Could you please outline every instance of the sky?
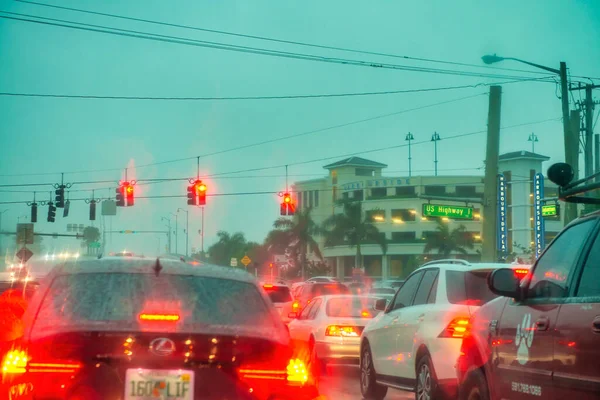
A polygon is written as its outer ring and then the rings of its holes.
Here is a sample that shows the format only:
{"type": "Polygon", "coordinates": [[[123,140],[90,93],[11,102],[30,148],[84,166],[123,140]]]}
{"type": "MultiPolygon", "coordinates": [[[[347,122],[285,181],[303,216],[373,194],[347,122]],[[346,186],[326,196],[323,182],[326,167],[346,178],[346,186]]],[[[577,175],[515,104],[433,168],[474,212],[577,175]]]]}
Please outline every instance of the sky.
{"type": "MultiPolygon", "coordinates": [[[[72,183],[70,198],[110,197],[127,167],[128,179],[194,178],[197,172],[196,157],[200,155],[200,170],[211,194],[204,212],[205,249],[215,241],[216,231],[243,232],[249,240],[261,242],[279,214],[277,193],[285,188],[285,165],[289,165],[289,182],[326,176],[322,166],[353,154],[387,164],[390,176],[406,176],[408,165],[404,136],[413,133],[413,174],[433,175],[433,132],[441,136],[438,155],[440,175],[484,174],[485,132],[451,139],[451,136],[486,130],[489,84],[515,80],[370,67],[269,56],[144,39],[0,18],[0,135],[0,208],[3,231],[27,220],[30,208],[21,201],[48,200],[54,182],[72,183]],[[469,88],[380,95],[291,99],[182,101],[57,98],[9,96],[5,93],[149,97],[211,97],[277,96],[377,92],[465,86],[469,88]],[[322,130],[354,122],[342,128],[322,130]],[[10,186],[6,185],[43,184],[36,186],[10,186]]],[[[531,80],[502,84],[501,152],[532,150],[527,138],[533,131],[539,138],[534,151],[552,157],[545,167],[564,158],[560,101],[555,83],[532,81],[541,71],[509,60],[493,66],[520,71],[485,68],[480,56],[491,54],[519,58],[555,68],[564,60],[574,81],[590,82],[582,77],[595,77],[600,84],[600,3],[594,0],[468,1],[331,1],[276,2],[264,0],[215,2],[183,0],[168,2],[156,0],[102,1],[38,0],[47,4],[201,28],[408,57],[392,57],[294,45],[89,14],[16,1],[0,0],[0,17],[41,20],[34,16],[182,38],[320,56],[406,66],[492,74],[531,80]],[[473,66],[424,61],[413,58],[469,64],[473,66]]],[[[163,218],[177,219],[179,229],[178,252],[185,253],[185,211],[189,211],[189,247],[200,248],[201,211],[187,207],[185,198],[138,199],[134,207],[119,210],[117,217],[106,218],[108,230],[165,230],[163,218]]],[[[109,249],[153,253],[165,247],[167,236],[151,234],[112,235],[109,249]]],[[[55,223],[45,222],[47,207],[40,207],[36,232],[66,233],[66,223],[89,224],[87,203],[74,200],[67,219],[59,212],[55,223]]],[[[149,184],[142,181],[136,186],[136,196],[186,195],[186,180],[149,184]]],[[[74,239],[45,239],[48,248],[78,248],[74,239]]],[[[572,103],[581,93],[573,92],[572,103]]]]}

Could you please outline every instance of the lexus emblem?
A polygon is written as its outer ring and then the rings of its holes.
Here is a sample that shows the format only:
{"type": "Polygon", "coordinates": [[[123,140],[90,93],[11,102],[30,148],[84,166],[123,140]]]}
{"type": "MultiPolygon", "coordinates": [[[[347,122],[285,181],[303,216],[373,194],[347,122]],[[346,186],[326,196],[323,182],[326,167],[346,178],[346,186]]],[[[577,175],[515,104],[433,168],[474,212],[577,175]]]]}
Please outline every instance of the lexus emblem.
{"type": "Polygon", "coordinates": [[[160,356],[167,356],[172,354],[176,350],[175,344],[173,341],[167,338],[157,338],[150,342],[149,350],[154,354],[160,356]]]}

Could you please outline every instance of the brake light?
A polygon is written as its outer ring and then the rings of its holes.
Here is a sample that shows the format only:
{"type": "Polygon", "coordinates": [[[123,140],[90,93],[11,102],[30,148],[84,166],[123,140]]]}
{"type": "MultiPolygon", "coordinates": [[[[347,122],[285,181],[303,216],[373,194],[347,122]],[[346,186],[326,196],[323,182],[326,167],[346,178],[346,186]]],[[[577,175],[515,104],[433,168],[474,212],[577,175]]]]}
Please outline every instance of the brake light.
{"type": "Polygon", "coordinates": [[[4,358],[2,366],[2,372],[6,374],[11,374],[24,373],[26,370],[28,358],[27,354],[23,351],[13,350],[8,352],[4,358]]]}
{"type": "Polygon", "coordinates": [[[290,359],[288,364],[285,370],[262,368],[259,366],[252,368],[240,368],[238,371],[242,379],[278,380],[282,381],[286,380],[290,383],[303,384],[308,381],[308,372],[305,363],[299,359],[290,359]]]}
{"type": "Polygon", "coordinates": [[[463,338],[467,332],[469,321],[469,319],[465,317],[457,317],[452,320],[446,328],[438,337],[455,338],[463,338]]]}
{"type": "Polygon", "coordinates": [[[361,317],[365,318],[369,318],[371,317],[371,313],[369,311],[365,310],[364,309],[361,313],[361,317]]]}
{"type": "Polygon", "coordinates": [[[144,321],[170,321],[172,322],[179,321],[180,317],[178,314],[153,314],[143,313],[139,315],[139,320],[144,321]]]}
{"type": "Polygon", "coordinates": [[[347,337],[359,337],[360,333],[355,327],[351,326],[343,326],[333,325],[327,327],[325,334],[326,336],[347,337]]]}
{"type": "Polygon", "coordinates": [[[302,360],[298,359],[291,359],[289,362],[286,370],[287,374],[287,381],[291,383],[303,384],[308,381],[308,374],[307,369],[305,364],[302,360]]]}
{"type": "Polygon", "coordinates": [[[272,289],[273,287],[273,285],[271,284],[264,284],[263,287],[265,289],[272,289]]]}
{"type": "Polygon", "coordinates": [[[516,276],[520,279],[523,279],[529,272],[529,270],[527,269],[515,269],[514,272],[516,276]]]}
{"type": "Polygon", "coordinates": [[[80,363],[69,363],[64,362],[60,363],[28,363],[28,371],[34,373],[32,372],[43,373],[73,373],[82,367],[80,363]]]}
{"type": "Polygon", "coordinates": [[[300,306],[299,302],[298,301],[294,301],[292,304],[292,308],[293,312],[297,312],[299,310],[300,306]]]}

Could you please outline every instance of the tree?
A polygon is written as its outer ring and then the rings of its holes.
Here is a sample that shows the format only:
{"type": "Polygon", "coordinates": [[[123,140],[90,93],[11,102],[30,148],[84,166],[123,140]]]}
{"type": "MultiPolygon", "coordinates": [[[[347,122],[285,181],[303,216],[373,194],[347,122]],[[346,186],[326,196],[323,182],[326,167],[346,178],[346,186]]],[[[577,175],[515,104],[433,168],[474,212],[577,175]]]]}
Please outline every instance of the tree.
{"type": "Polygon", "coordinates": [[[306,208],[301,210],[297,210],[292,219],[284,218],[279,218],[274,223],[274,227],[281,233],[273,233],[271,238],[277,240],[272,243],[272,247],[281,247],[284,243],[296,261],[300,264],[302,279],[305,279],[306,273],[307,256],[309,251],[315,255],[321,260],[324,260],[315,237],[320,234],[320,228],[311,217],[311,208],[306,208]]]}
{"type": "Polygon", "coordinates": [[[90,247],[91,243],[97,242],[100,238],[101,235],[99,229],[96,227],[94,227],[89,226],[84,228],[83,233],[83,243],[87,249],[87,253],[89,256],[90,252],[90,247]]]}
{"type": "Polygon", "coordinates": [[[243,257],[247,244],[246,240],[242,232],[238,232],[231,235],[228,232],[222,231],[217,232],[218,242],[210,246],[208,250],[210,262],[217,265],[229,266],[231,258],[239,258],[243,257]]]}
{"type": "Polygon", "coordinates": [[[323,228],[325,236],[325,246],[329,247],[338,245],[347,244],[352,248],[356,247],[355,267],[362,267],[362,261],[361,245],[368,243],[374,243],[379,244],[384,255],[387,253],[387,241],[385,237],[368,217],[363,215],[361,202],[355,202],[346,201],[339,203],[343,205],[343,213],[333,215],[323,222],[323,228]]]}
{"type": "Polygon", "coordinates": [[[467,249],[474,249],[474,238],[466,232],[466,227],[462,224],[458,227],[452,230],[451,231],[449,225],[441,220],[437,220],[437,225],[436,230],[433,235],[429,236],[424,249],[424,253],[428,253],[435,249],[444,258],[448,258],[452,252],[459,253],[464,255],[468,253],[467,249]]]}

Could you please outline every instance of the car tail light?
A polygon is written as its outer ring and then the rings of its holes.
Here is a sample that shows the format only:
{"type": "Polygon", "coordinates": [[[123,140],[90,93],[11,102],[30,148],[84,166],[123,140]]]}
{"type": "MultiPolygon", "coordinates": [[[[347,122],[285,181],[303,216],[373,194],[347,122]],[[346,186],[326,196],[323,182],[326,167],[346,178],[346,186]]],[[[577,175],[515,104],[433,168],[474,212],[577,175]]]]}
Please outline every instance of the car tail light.
{"type": "Polygon", "coordinates": [[[523,279],[529,272],[529,270],[528,269],[524,269],[518,268],[514,270],[515,275],[520,279],[523,279]]]}
{"type": "Polygon", "coordinates": [[[357,327],[349,326],[345,326],[331,325],[326,328],[325,336],[348,337],[360,337],[360,332],[357,327]]]}
{"type": "Polygon", "coordinates": [[[364,318],[370,318],[372,317],[371,313],[367,310],[363,310],[362,312],[361,310],[361,317],[364,318]]]}
{"type": "Polygon", "coordinates": [[[26,352],[18,350],[12,350],[7,353],[4,358],[2,365],[2,372],[5,374],[15,374],[22,373],[26,372],[27,363],[28,359],[26,352]]]}
{"type": "Polygon", "coordinates": [[[308,381],[308,372],[305,364],[302,360],[293,358],[295,359],[290,359],[285,370],[281,369],[266,368],[262,368],[262,366],[257,366],[249,368],[240,368],[238,371],[242,379],[259,380],[267,380],[286,381],[289,383],[302,385],[308,381]]]}
{"type": "Polygon", "coordinates": [[[293,312],[298,312],[300,307],[300,303],[298,301],[294,301],[292,304],[292,308],[293,312]]]}
{"type": "Polygon", "coordinates": [[[289,383],[302,384],[306,383],[308,380],[308,372],[305,364],[302,360],[298,359],[291,359],[289,362],[286,370],[287,374],[287,380],[289,383]]]}
{"type": "Polygon", "coordinates": [[[467,332],[468,327],[469,323],[469,319],[465,317],[457,317],[452,320],[446,328],[438,337],[453,338],[463,338],[467,332]]]}
{"type": "Polygon", "coordinates": [[[263,287],[265,289],[272,289],[273,287],[273,285],[271,284],[264,284],[263,287]]]}
{"type": "Polygon", "coordinates": [[[147,313],[143,313],[139,315],[139,320],[142,321],[170,321],[174,322],[179,321],[180,317],[178,314],[159,314],[147,313]]]}
{"type": "Polygon", "coordinates": [[[5,355],[2,366],[2,372],[5,374],[18,374],[27,372],[34,373],[67,373],[72,374],[78,371],[83,366],[80,362],[61,360],[52,360],[41,362],[41,359],[31,363],[31,359],[24,350],[12,350],[5,355]]]}

